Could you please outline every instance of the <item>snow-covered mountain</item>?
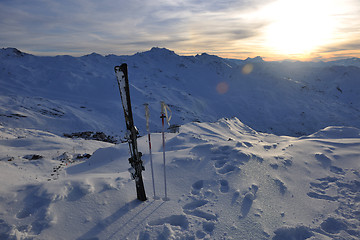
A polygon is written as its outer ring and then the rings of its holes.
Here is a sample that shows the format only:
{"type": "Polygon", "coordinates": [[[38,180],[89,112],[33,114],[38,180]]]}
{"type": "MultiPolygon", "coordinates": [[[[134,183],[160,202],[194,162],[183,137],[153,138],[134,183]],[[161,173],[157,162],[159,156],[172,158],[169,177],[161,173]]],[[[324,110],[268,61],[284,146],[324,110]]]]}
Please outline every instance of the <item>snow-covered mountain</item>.
{"type": "Polygon", "coordinates": [[[312,133],[322,128],[332,125],[360,127],[360,68],[356,66],[332,65],[336,63],[290,62],[266,62],[259,57],[242,61],[228,60],[206,54],[194,56],[179,56],[167,49],[154,48],[147,52],[139,53],[132,56],[102,56],[95,53],[81,57],[62,56],[50,57],[38,57],[9,48],[0,50],[1,69],[0,73],[1,97],[0,120],[4,126],[16,127],[20,126],[46,130],[59,134],[75,131],[102,131],[110,135],[119,135],[124,128],[120,99],[113,68],[125,62],[128,64],[132,99],[134,108],[135,122],[140,130],[144,130],[145,122],[143,103],[149,103],[153,131],[160,131],[160,101],[165,101],[173,111],[172,124],[182,124],[194,121],[206,122],[213,121],[223,117],[237,117],[244,123],[258,131],[285,135],[298,136],[312,133]]]}
{"type": "Polygon", "coordinates": [[[157,48],[130,56],[100,55],[95,53],[81,57],[62,56],[50,57],[33,56],[12,48],[0,49],[0,239],[246,239],[299,240],[360,239],[359,201],[360,197],[360,70],[357,59],[328,62],[268,62],[259,57],[242,60],[225,59],[205,54],[194,56],[180,56],[169,50],[157,48]],[[128,64],[134,120],[142,135],[146,133],[143,103],[149,103],[151,117],[152,145],[157,199],[153,196],[147,137],[140,137],[138,142],[146,170],[143,174],[148,201],[144,202],[136,200],[135,187],[128,171],[128,143],[114,144],[112,136],[123,138],[125,125],[113,67],[124,62],[128,64]],[[165,101],[173,112],[172,124],[181,126],[178,133],[166,133],[167,182],[169,201],[164,201],[163,158],[160,119],[160,101],[165,101]],[[63,137],[68,136],[79,136],[83,138],[63,137]]]}

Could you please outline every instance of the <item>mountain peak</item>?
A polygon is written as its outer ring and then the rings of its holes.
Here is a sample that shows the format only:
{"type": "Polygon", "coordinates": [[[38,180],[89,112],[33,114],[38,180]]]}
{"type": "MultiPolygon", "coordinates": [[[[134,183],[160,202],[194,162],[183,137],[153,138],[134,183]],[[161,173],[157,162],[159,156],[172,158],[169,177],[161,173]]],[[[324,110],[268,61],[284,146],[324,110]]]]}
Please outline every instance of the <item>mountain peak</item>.
{"type": "Polygon", "coordinates": [[[257,63],[264,62],[263,58],[259,56],[258,56],[254,58],[252,58],[248,57],[245,61],[257,63]]]}
{"type": "Polygon", "coordinates": [[[153,47],[153,49],[152,47],[150,51],[147,51],[152,54],[163,55],[178,55],[175,52],[166,48],[153,47]]]}
{"type": "Polygon", "coordinates": [[[166,48],[152,47],[151,50],[150,50],[143,52],[139,52],[136,54],[134,55],[145,56],[150,56],[152,58],[161,57],[161,58],[165,57],[178,56],[175,52],[170,50],[166,48]]]}
{"type": "Polygon", "coordinates": [[[9,47],[7,48],[2,48],[0,52],[2,56],[3,55],[10,56],[22,57],[28,54],[22,52],[16,48],[13,48],[9,47]]]}
{"type": "Polygon", "coordinates": [[[215,55],[211,55],[207,53],[203,53],[200,55],[198,54],[194,57],[201,59],[203,59],[204,61],[204,59],[213,61],[213,60],[217,61],[215,60],[221,60],[221,58],[215,55]]]}
{"type": "Polygon", "coordinates": [[[95,52],[93,52],[93,53],[85,55],[83,56],[86,57],[104,57],[102,55],[95,52]]]}

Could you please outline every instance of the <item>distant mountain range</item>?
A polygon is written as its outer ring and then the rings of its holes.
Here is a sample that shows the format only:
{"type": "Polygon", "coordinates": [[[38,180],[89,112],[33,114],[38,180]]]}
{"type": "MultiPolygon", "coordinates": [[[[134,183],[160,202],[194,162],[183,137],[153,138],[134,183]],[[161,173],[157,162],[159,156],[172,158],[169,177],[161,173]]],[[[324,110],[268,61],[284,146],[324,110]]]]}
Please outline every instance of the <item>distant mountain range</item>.
{"type": "Polygon", "coordinates": [[[165,101],[172,111],[173,117],[170,124],[179,125],[194,121],[205,122],[214,121],[223,117],[237,117],[244,123],[258,131],[284,135],[299,136],[312,133],[331,125],[335,125],[360,127],[360,59],[355,58],[326,62],[268,62],[259,57],[242,60],[226,59],[204,53],[196,56],[180,56],[168,49],[156,48],[130,56],[102,55],[94,53],[80,57],[65,56],[45,57],[24,53],[14,48],[2,48],[0,52],[0,125],[12,127],[23,127],[49,131],[59,134],[87,131],[104,132],[108,135],[121,137],[125,128],[119,93],[114,73],[114,66],[127,62],[129,69],[129,77],[135,122],[141,134],[145,133],[144,103],[149,103],[151,118],[151,131],[161,130],[160,109],[160,101],[165,101]]]}

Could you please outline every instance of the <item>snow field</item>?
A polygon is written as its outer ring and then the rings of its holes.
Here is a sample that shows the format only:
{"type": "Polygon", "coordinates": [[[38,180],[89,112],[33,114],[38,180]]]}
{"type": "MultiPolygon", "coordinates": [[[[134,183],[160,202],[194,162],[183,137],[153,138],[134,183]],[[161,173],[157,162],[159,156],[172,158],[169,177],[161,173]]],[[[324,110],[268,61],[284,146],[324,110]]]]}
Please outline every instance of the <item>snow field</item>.
{"type": "MultiPolygon", "coordinates": [[[[0,161],[2,172],[10,171],[11,175],[2,175],[1,200],[1,233],[3,237],[19,239],[225,239],[236,239],[240,236],[245,239],[357,239],[359,232],[358,210],[360,138],[358,129],[338,128],[327,128],[313,135],[301,138],[285,137],[259,133],[242,124],[237,118],[220,120],[214,123],[191,123],[180,128],[180,133],[166,135],[166,151],[169,201],[153,200],[150,167],[148,160],[146,136],[139,139],[139,147],[144,155],[145,166],[144,179],[148,200],[143,203],[136,200],[135,185],[127,171],[128,144],[115,145],[101,142],[80,140],[76,141],[40,131],[21,129],[1,129],[2,146],[11,146],[2,152],[14,157],[15,149],[19,149],[18,155],[40,154],[43,158],[35,160],[16,158],[10,161],[0,161]],[[64,166],[56,178],[50,178],[52,167],[61,161],[57,153],[69,150],[66,146],[76,146],[78,153],[96,150],[89,160],[79,160],[64,166]],[[338,130],[337,139],[326,137],[332,135],[338,130]]],[[[161,134],[152,134],[153,155],[157,196],[164,197],[163,187],[161,134]]]]}

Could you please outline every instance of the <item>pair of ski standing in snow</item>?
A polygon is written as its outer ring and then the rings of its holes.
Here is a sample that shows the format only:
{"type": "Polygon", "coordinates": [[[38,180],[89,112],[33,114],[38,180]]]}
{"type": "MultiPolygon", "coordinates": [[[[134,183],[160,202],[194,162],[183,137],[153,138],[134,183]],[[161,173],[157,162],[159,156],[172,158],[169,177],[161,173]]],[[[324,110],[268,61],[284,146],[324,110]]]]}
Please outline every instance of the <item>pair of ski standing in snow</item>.
{"type": "MultiPolygon", "coordinates": [[[[118,84],[124,112],[125,120],[127,131],[126,138],[129,145],[130,152],[131,156],[129,159],[130,166],[131,164],[130,172],[136,184],[137,198],[142,201],[147,200],[146,196],[142,176],[142,172],[144,169],[141,158],[142,154],[138,151],[137,144],[137,138],[138,132],[134,124],[131,105],[129,86],[127,67],[127,63],[123,63],[123,64],[114,68],[118,84]]],[[[168,125],[170,120],[171,116],[169,117],[167,113],[168,109],[171,112],[168,106],[163,102],[161,102],[162,133],[163,143],[164,176],[165,196],[164,200],[168,200],[167,193],[166,179],[165,156],[165,151],[164,122],[166,118],[168,125]]],[[[148,104],[145,104],[145,113],[147,122],[146,124],[148,133],[150,157],[152,177],[153,186],[154,198],[158,198],[156,195],[155,189],[152,158],[151,147],[151,142],[149,126],[149,111],[148,104]]]]}

